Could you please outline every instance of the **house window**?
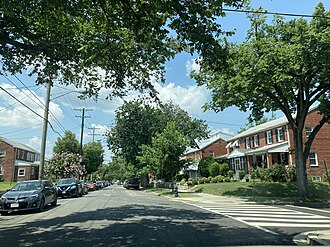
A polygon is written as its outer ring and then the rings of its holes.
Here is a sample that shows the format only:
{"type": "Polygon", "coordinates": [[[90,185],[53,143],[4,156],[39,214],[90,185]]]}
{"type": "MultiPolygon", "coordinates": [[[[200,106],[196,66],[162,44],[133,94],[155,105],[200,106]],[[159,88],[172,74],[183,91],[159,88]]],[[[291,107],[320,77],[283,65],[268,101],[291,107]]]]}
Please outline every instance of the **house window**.
{"type": "Polygon", "coordinates": [[[240,141],[238,140],[236,141],[235,142],[235,147],[238,148],[240,147],[240,141]]]}
{"type": "Polygon", "coordinates": [[[312,181],[317,182],[321,181],[321,177],[319,176],[313,176],[312,179],[312,181]]]}
{"type": "Polygon", "coordinates": [[[25,176],[25,168],[21,168],[19,169],[18,170],[18,176],[23,177],[21,176],[25,176]]]}
{"type": "Polygon", "coordinates": [[[266,135],[267,144],[272,144],[273,142],[273,140],[272,131],[268,131],[267,130],[266,135]]]}
{"type": "Polygon", "coordinates": [[[215,154],[214,151],[209,151],[209,156],[214,157],[215,154]]]}
{"type": "Polygon", "coordinates": [[[35,168],[33,167],[31,167],[31,175],[34,176],[35,174],[35,168]]]}
{"type": "Polygon", "coordinates": [[[309,155],[309,158],[310,166],[318,166],[317,154],[316,153],[312,153],[312,151],[309,155]]]}
{"type": "Polygon", "coordinates": [[[280,153],[280,160],[282,164],[287,164],[287,162],[286,153],[280,153]]]}
{"type": "Polygon", "coordinates": [[[259,135],[254,135],[254,147],[259,147],[259,135]]]}
{"type": "Polygon", "coordinates": [[[6,155],[6,150],[0,150],[0,157],[5,157],[6,155]]]}
{"type": "Polygon", "coordinates": [[[305,129],[306,137],[309,137],[313,130],[313,128],[309,126],[306,126],[305,129]]]}
{"type": "Polygon", "coordinates": [[[249,149],[250,147],[250,137],[246,137],[245,140],[245,145],[246,149],[249,149]]]}
{"type": "Polygon", "coordinates": [[[284,128],[278,128],[277,131],[277,136],[278,142],[280,142],[284,141],[284,128]]]}

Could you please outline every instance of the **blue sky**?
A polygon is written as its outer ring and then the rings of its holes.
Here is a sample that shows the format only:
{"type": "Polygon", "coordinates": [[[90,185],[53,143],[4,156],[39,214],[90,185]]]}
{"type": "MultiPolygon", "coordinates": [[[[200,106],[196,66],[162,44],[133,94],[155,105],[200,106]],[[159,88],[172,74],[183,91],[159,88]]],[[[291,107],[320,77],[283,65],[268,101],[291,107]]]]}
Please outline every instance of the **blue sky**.
{"type": "MultiPolygon", "coordinates": [[[[50,117],[52,128],[48,127],[46,154],[47,159],[52,156],[52,148],[58,137],[63,136],[66,129],[75,133],[78,140],[80,140],[81,124],[81,112],[75,109],[93,109],[86,113],[84,135],[84,144],[92,140],[93,127],[95,129],[94,140],[101,140],[107,150],[106,143],[102,135],[107,128],[113,126],[114,120],[114,111],[123,103],[119,98],[111,101],[105,100],[107,90],[101,90],[100,99],[97,103],[91,99],[83,100],[78,99],[73,87],[65,87],[56,83],[51,92],[50,117]]],[[[189,71],[195,66],[194,57],[184,53],[179,55],[173,60],[169,61],[166,65],[166,83],[161,85],[156,84],[160,99],[165,101],[170,100],[179,105],[193,117],[205,120],[208,124],[211,131],[220,130],[230,133],[235,133],[246,124],[248,113],[240,112],[234,107],[229,108],[222,112],[216,113],[212,111],[203,112],[201,106],[210,100],[210,92],[202,87],[197,87],[196,83],[188,77],[189,71]]],[[[39,151],[40,147],[42,131],[42,119],[20,104],[0,89],[0,136],[28,145],[39,151]]],[[[45,90],[43,86],[36,86],[33,77],[29,77],[23,74],[7,77],[0,76],[0,85],[43,117],[43,108],[39,101],[44,102],[45,90]]],[[[251,4],[254,8],[261,6],[271,12],[279,12],[299,14],[312,14],[315,6],[320,1],[316,0],[251,0],[251,4]]],[[[249,27],[249,22],[245,14],[228,12],[227,17],[219,19],[225,30],[236,30],[236,34],[229,39],[234,42],[242,42],[249,27]]],[[[330,0],[323,0],[326,9],[330,9],[330,0]]],[[[110,152],[106,151],[105,160],[110,161],[110,152]]],[[[277,113],[278,117],[282,115],[277,113]]]]}

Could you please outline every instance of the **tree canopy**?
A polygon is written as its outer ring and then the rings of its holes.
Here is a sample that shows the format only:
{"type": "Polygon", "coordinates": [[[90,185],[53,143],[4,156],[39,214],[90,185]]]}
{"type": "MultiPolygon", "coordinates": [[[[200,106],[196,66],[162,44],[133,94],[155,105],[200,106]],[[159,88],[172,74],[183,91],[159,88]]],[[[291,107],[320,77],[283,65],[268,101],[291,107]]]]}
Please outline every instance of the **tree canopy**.
{"type": "Polygon", "coordinates": [[[140,162],[148,167],[148,171],[157,174],[159,178],[168,178],[172,180],[177,173],[183,168],[184,162],[180,160],[180,157],[184,152],[189,144],[189,143],[186,137],[178,131],[175,122],[169,122],[163,132],[156,134],[152,139],[152,143],[148,145],[142,145],[141,148],[140,154],[137,158],[140,162]]]}
{"type": "Polygon", "coordinates": [[[85,164],[87,174],[90,174],[94,172],[103,164],[104,158],[104,150],[102,144],[99,142],[89,142],[89,143],[83,145],[83,157],[82,155],[84,166],[85,164]]]}
{"type": "Polygon", "coordinates": [[[330,38],[329,34],[330,22],[330,12],[325,10],[323,4],[319,3],[315,8],[314,17],[309,21],[302,19],[287,20],[276,15],[271,23],[267,22],[265,17],[259,14],[251,15],[251,28],[248,32],[246,39],[242,44],[230,43],[224,40],[223,44],[228,50],[228,59],[225,67],[220,67],[206,60],[201,62],[201,70],[195,77],[200,85],[205,85],[212,90],[212,100],[206,107],[216,111],[220,111],[230,106],[235,106],[244,111],[250,109],[254,118],[259,120],[265,112],[279,109],[285,114],[294,133],[294,151],[297,168],[297,175],[299,195],[305,198],[308,194],[308,187],[306,173],[306,161],[308,157],[311,145],[318,131],[325,123],[329,122],[330,104],[330,38]],[[323,117],[319,124],[315,127],[305,146],[302,137],[305,120],[310,107],[319,101],[319,110],[323,117]]]}
{"type": "Polygon", "coordinates": [[[216,38],[224,34],[219,23],[215,22],[216,18],[224,16],[223,5],[237,7],[241,5],[244,0],[201,0],[165,1],[161,0],[147,1],[131,1],[87,0],[69,1],[65,0],[49,1],[32,0],[28,1],[10,0],[3,0],[0,7],[0,56],[3,72],[17,73],[29,69],[31,75],[37,75],[37,83],[44,83],[55,78],[64,84],[72,84],[85,90],[87,95],[97,95],[100,88],[111,88],[113,95],[121,95],[126,93],[129,88],[140,90],[148,88],[154,93],[150,80],[151,76],[163,80],[164,62],[179,52],[186,50],[192,53],[197,52],[207,59],[222,60],[225,55],[221,46],[216,42],[216,38]]]}
{"type": "Polygon", "coordinates": [[[151,144],[153,138],[157,133],[161,133],[166,127],[169,122],[175,122],[178,131],[188,139],[190,145],[194,145],[194,140],[207,137],[207,126],[204,121],[191,118],[186,111],[171,103],[162,103],[158,106],[152,106],[146,103],[139,101],[126,102],[126,103],[116,111],[115,126],[111,130],[106,133],[108,146],[115,155],[121,156],[129,163],[139,168],[141,165],[136,158],[140,151],[140,146],[143,144],[147,145],[151,144]]]}
{"type": "Polygon", "coordinates": [[[54,147],[53,148],[53,152],[56,154],[60,154],[64,152],[78,154],[80,150],[80,144],[78,140],[77,141],[76,136],[73,132],[69,131],[66,131],[65,134],[66,135],[62,138],[59,137],[55,143],[54,147]]]}

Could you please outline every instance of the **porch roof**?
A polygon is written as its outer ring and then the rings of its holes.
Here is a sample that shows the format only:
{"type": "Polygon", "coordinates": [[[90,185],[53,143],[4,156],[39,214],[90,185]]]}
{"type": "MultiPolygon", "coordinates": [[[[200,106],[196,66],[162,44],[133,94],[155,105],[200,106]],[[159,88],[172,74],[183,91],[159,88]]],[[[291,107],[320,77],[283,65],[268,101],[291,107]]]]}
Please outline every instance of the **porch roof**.
{"type": "Polygon", "coordinates": [[[228,156],[228,159],[232,158],[241,157],[245,156],[245,155],[248,150],[246,149],[237,149],[233,150],[228,156]]]}
{"type": "Polygon", "coordinates": [[[289,148],[288,142],[284,142],[282,143],[281,143],[270,145],[265,146],[260,148],[249,150],[246,153],[246,155],[260,155],[268,153],[283,153],[288,152],[288,148],[289,148]]]}

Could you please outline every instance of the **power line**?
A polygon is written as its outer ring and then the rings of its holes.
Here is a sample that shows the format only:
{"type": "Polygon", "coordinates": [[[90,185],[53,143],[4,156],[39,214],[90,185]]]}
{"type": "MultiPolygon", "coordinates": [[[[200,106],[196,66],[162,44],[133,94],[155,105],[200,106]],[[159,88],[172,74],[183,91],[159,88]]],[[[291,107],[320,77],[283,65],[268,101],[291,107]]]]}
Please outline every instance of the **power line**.
{"type": "Polygon", "coordinates": [[[257,14],[274,15],[286,16],[295,17],[315,18],[321,18],[330,19],[330,17],[328,16],[311,15],[305,14],[286,13],[280,12],[259,11],[257,10],[247,10],[231,9],[223,8],[222,10],[225,12],[233,12],[242,13],[257,14]]]}
{"type": "MultiPolygon", "coordinates": [[[[28,106],[15,97],[15,96],[10,93],[5,89],[1,86],[0,85],[0,89],[1,89],[17,101],[32,112],[39,117],[44,120],[45,120],[44,117],[43,117],[36,112],[28,106]]],[[[63,138],[61,134],[55,130],[49,121],[47,121],[54,132],[61,136],[63,138]]]]}

